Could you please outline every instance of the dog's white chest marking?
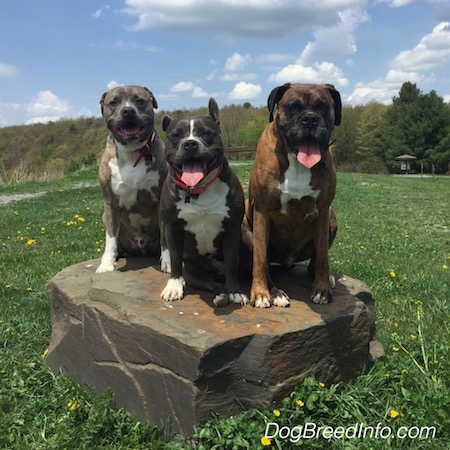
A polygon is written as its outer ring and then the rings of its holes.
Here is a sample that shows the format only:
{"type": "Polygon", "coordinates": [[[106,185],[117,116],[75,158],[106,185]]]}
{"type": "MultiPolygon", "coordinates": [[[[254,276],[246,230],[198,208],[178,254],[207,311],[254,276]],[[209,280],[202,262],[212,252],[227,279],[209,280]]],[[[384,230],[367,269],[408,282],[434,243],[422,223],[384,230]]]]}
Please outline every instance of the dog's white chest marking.
{"type": "Polygon", "coordinates": [[[281,206],[281,213],[286,214],[287,212],[287,205],[290,200],[295,199],[300,200],[305,197],[311,197],[316,199],[320,193],[320,190],[313,190],[310,184],[312,175],[310,170],[298,162],[296,156],[293,154],[289,154],[288,157],[289,165],[284,175],[284,181],[278,187],[281,192],[280,198],[281,206]]]}
{"type": "Polygon", "coordinates": [[[111,170],[111,183],[113,192],[119,199],[120,205],[129,209],[136,203],[138,190],[142,189],[148,191],[153,195],[152,188],[159,186],[159,175],[158,171],[151,171],[147,172],[147,165],[142,161],[134,167],[134,154],[131,159],[127,154],[120,158],[112,158],[109,162],[109,166],[111,170]]]}
{"type": "Polygon", "coordinates": [[[194,234],[196,240],[198,252],[202,255],[211,254],[215,253],[215,248],[213,242],[219,232],[223,230],[222,221],[229,216],[229,208],[226,203],[226,198],[230,188],[227,184],[218,179],[195,199],[191,199],[187,204],[185,201],[186,195],[190,195],[181,190],[181,200],[177,203],[178,217],[186,221],[185,230],[194,234]]]}

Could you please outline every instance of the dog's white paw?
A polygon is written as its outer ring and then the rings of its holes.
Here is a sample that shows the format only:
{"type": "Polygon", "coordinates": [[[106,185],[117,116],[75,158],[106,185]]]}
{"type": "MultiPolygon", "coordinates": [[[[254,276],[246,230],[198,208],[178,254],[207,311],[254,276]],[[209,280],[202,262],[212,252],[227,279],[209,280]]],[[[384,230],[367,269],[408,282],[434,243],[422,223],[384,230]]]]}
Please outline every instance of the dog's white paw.
{"type": "Polygon", "coordinates": [[[289,307],[290,305],[290,300],[288,295],[282,290],[274,287],[271,291],[272,303],[274,306],[283,307],[289,307]]]}
{"type": "Polygon", "coordinates": [[[254,306],[258,308],[267,308],[271,307],[270,299],[264,296],[258,296],[255,300],[254,306]]]}
{"type": "Polygon", "coordinates": [[[166,249],[161,252],[160,262],[161,266],[161,271],[165,273],[171,273],[171,265],[170,254],[168,249],[166,249]]]}
{"type": "Polygon", "coordinates": [[[214,306],[218,307],[222,307],[227,305],[229,301],[228,295],[225,293],[221,293],[219,294],[218,294],[214,297],[213,302],[214,306]]]}
{"type": "Polygon", "coordinates": [[[170,278],[167,283],[165,287],[161,293],[161,298],[166,301],[170,302],[182,299],[184,295],[184,291],[185,281],[183,277],[177,278],[170,278]]]}
{"type": "Polygon", "coordinates": [[[328,296],[320,292],[317,292],[311,296],[311,299],[314,303],[319,304],[328,304],[329,301],[328,296]]]}
{"type": "Polygon", "coordinates": [[[243,305],[247,305],[249,302],[248,296],[242,293],[234,292],[236,293],[230,293],[228,294],[229,300],[231,303],[243,305]]]}
{"type": "Polygon", "coordinates": [[[114,267],[115,267],[114,263],[106,262],[101,262],[101,263],[98,268],[97,268],[95,273],[103,273],[110,272],[114,271],[114,267]]]}
{"type": "Polygon", "coordinates": [[[288,298],[284,296],[278,296],[273,299],[273,304],[274,306],[283,307],[289,307],[290,305],[290,303],[289,298],[288,298]]]}

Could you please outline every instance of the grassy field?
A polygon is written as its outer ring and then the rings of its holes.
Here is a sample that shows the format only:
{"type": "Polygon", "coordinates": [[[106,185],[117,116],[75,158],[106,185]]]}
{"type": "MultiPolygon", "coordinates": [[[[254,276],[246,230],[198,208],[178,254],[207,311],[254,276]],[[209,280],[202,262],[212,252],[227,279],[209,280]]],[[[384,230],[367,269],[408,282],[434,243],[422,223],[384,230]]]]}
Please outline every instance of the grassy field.
{"type": "MultiPolygon", "coordinates": [[[[378,338],[384,345],[386,356],[375,363],[371,370],[346,386],[323,387],[318,380],[309,379],[279,405],[264,411],[253,410],[232,418],[211,417],[186,441],[176,441],[165,429],[140,422],[124,411],[106,407],[113,393],[96,396],[90,389],[79,386],[63,376],[54,376],[45,364],[45,352],[50,340],[51,327],[45,285],[52,276],[68,265],[100,256],[105,243],[101,221],[102,199],[96,183],[96,170],[91,168],[59,181],[0,187],[0,202],[12,194],[41,193],[36,197],[0,204],[0,449],[256,449],[261,448],[286,449],[301,447],[323,449],[449,449],[450,442],[450,178],[411,178],[354,174],[339,174],[337,196],[334,203],[340,229],[330,254],[332,270],[364,281],[373,292],[377,307],[378,338]],[[323,436],[298,441],[295,426],[312,423],[348,429],[356,424],[378,427],[378,435],[328,440],[323,436]],[[266,425],[269,421],[284,426],[284,436],[262,439],[266,425]],[[389,429],[395,434],[387,438],[389,429]]],[[[250,164],[239,164],[234,168],[245,185],[251,168],[250,164]]]]}

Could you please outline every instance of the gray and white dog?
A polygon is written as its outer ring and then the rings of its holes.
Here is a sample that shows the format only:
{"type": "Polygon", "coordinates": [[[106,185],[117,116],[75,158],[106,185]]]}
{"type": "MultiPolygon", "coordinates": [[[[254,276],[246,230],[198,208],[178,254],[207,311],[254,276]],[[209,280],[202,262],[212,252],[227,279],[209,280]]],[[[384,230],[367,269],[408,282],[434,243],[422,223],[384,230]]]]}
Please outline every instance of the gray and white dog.
{"type": "Polygon", "coordinates": [[[104,208],[103,221],[106,233],[105,249],[97,273],[113,271],[117,257],[123,256],[160,256],[160,235],[158,209],[161,188],[167,172],[167,166],[164,153],[164,146],[155,129],[154,122],[154,108],[157,108],[157,102],[151,91],[141,86],[119,86],[103,94],[100,101],[102,114],[110,132],[99,168],[99,180],[104,199],[104,208]]]}
{"type": "Polygon", "coordinates": [[[239,181],[229,166],[225,157],[220,131],[218,106],[214,99],[209,100],[209,114],[186,119],[173,119],[167,116],[163,119],[163,128],[166,133],[166,155],[169,166],[168,175],[162,189],[160,204],[161,220],[161,230],[167,243],[167,250],[163,250],[163,255],[170,254],[171,266],[162,267],[172,275],[160,295],[166,302],[183,299],[185,283],[195,288],[211,290],[215,295],[213,302],[215,306],[224,306],[229,302],[244,304],[248,302],[247,296],[241,290],[238,279],[238,267],[241,238],[241,224],[244,212],[244,198],[242,188],[239,181]]]}

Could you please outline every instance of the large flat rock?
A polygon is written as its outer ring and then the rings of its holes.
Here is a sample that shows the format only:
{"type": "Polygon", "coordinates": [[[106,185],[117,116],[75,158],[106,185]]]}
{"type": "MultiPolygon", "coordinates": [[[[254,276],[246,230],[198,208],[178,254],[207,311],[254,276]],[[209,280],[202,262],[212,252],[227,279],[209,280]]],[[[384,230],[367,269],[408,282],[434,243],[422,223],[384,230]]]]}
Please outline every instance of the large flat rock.
{"type": "Polygon", "coordinates": [[[169,304],[159,298],[168,276],[160,272],[155,259],[136,258],[119,261],[116,272],[95,274],[99,259],[69,266],[51,279],[47,286],[51,307],[52,335],[47,361],[54,372],[62,371],[79,382],[91,385],[101,392],[110,387],[114,391],[116,404],[125,408],[143,420],[156,424],[170,425],[173,432],[186,435],[191,433],[194,425],[211,411],[227,415],[237,414],[244,408],[264,408],[286,395],[307,376],[312,374],[325,383],[346,382],[360,374],[370,359],[369,346],[374,334],[375,324],[373,299],[368,287],[355,279],[340,277],[334,292],[334,301],[328,305],[315,305],[308,300],[311,282],[303,265],[285,273],[274,274],[275,284],[288,292],[292,299],[290,308],[257,309],[250,306],[229,305],[222,308],[213,308],[211,292],[189,292],[182,301],[169,304]]]}

